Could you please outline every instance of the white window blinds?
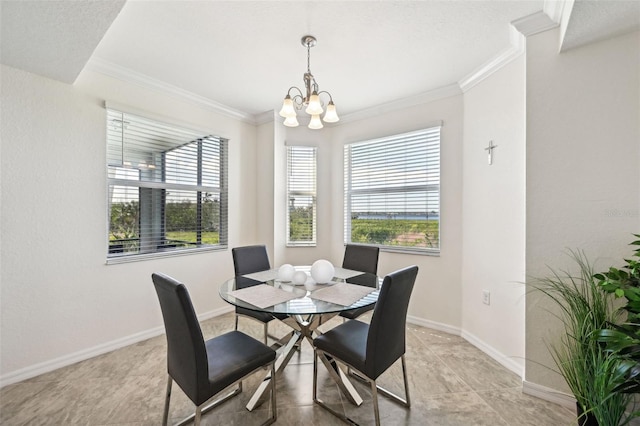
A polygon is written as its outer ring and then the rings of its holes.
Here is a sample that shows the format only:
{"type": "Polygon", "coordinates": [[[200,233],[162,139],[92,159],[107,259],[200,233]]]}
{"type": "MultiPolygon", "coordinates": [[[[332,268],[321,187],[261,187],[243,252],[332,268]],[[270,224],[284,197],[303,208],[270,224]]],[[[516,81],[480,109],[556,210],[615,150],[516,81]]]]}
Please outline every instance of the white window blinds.
{"type": "Polygon", "coordinates": [[[221,138],[112,109],[107,109],[107,149],[109,224],[108,251],[108,261],[132,260],[151,255],[227,247],[227,141],[221,138]]]}
{"type": "Polygon", "coordinates": [[[414,251],[439,251],[440,187],[440,126],[419,131],[346,145],[344,149],[345,175],[344,179],[345,187],[345,242],[379,245],[384,248],[414,251]]]}
{"type": "Polygon", "coordinates": [[[316,246],[316,154],[317,148],[305,146],[287,146],[287,221],[287,246],[316,246]]]}

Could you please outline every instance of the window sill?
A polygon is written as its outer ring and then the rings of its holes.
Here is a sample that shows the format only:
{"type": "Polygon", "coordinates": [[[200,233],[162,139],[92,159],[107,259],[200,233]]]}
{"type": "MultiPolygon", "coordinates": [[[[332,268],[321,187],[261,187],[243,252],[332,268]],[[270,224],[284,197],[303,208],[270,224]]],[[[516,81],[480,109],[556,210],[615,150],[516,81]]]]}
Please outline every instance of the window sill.
{"type": "Polygon", "coordinates": [[[188,249],[162,251],[150,253],[123,255],[108,257],[105,263],[108,265],[143,261],[169,257],[183,256],[209,252],[226,250],[229,248],[226,246],[211,246],[188,249]]]}
{"type": "Polygon", "coordinates": [[[383,252],[395,253],[404,254],[414,255],[427,256],[440,257],[440,250],[438,249],[424,250],[426,249],[413,249],[405,247],[399,248],[394,248],[390,247],[380,246],[380,251],[383,252]]]}

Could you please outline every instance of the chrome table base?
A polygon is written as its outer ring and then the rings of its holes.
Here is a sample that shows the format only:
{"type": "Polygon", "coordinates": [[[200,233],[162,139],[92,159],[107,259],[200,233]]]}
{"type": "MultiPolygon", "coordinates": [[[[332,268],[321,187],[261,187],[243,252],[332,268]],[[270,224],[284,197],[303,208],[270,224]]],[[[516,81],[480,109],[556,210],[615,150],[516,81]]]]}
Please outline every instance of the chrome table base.
{"type": "MultiPolygon", "coordinates": [[[[275,344],[280,346],[277,350],[277,355],[275,365],[275,374],[282,372],[290,360],[302,340],[305,339],[313,346],[313,339],[314,335],[319,333],[318,327],[327,320],[336,315],[336,313],[332,314],[311,314],[306,316],[298,315],[293,315],[286,318],[282,321],[294,330],[275,344]]],[[[347,377],[338,366],[335,361],[330,360],[325,365],[343,393],[352,403],[359,406],[363,401],[347,377]]],[[[247,410],[251,411],[262,404],[266,399],[265,395],[267,394],[271,380],[271,371],[265,377],[254,394],[251,398],[246,406],[247,410]]]]}

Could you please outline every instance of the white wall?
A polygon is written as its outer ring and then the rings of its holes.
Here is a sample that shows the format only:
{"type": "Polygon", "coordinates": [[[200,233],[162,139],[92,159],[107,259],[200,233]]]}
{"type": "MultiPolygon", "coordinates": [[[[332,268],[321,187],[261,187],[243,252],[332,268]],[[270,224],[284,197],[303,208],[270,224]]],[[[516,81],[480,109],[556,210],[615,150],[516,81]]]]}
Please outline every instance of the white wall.
{"type": "Polygon", "coordinates": [[[431,256],[381,252],[378,271],[380,276],[413,264],[418,265],[420,269],[410,303],[409,314],[413,321],[446,329],[450,328],[458,332],[461,325],[461,289],[460,285],[462,253],[462,134],[463,100],[462,94],[383,114],[372,113],[370,118],[345,123],[333,128],[333,150],[331,160],[332,210],[320,223],[331,228],[330,242],[334,259],[341,260],[344,252],[343,237],[343,146],[349,143],[422,129],[438,120],[442,120],[441,144],[441,256],[431,256]]]}
{"type": "MultiPolygon", "coordinates": [[[[243,242],[243,245],[250,244],[266,244],[271,263],[274,264],[274,259],[276,255],[276,251],[274,241],[274,169],[274,121],[269,122],[258,126],[257,133],[256,148],[255,177],[256,192],[255,190],[257,232],[254,241],[243,242]]],[[[252,167],[248,160],[246,167],[252,167]]]]}
{"type": "MultiPolygon", "coordinates": [[[[564,253],[567,248],[583,250],[599,269],[605,269],[610,265],[621,266],[623,257],[632,253],[629,243],[640,228],[640,33],[635,33],[574,49],[558,54],[558,29],[527,38],[526,163],[526,277],[539,277],[548,273],[546,264],[557,269],[570,266],[569,259],[564,253]]],[[[563,380],[544,366],[552,366],[546,343],[557,334],[557,323],[552,320],[537,297],[528,294],[526,316],[526,381],[551,388],[566,390],[563,380]]]]}
{"type": "Polygon", "coordinates": [[[525,202],[525,55],[517,58],[464,93],[463,199],[462,204],[463,217],[462,288],[462,320],[463,336],[499,359],[503,365],[522,376],[524,372],[524,332],[525,202]],[[486,149],[490,140],[498,147],[493,150],[493,164],[489,166],[486,149]],[[490,305],[483,304],[482,290],[490,291],[490,305]]]}
{"type": "Polygon", "coordinates": [[[243,167],[244,161],[255,162],[255,126],[224,117],[189,103],[100,75],[84,71],[74,87],[2,65],[1,80],[2,109],[1,114],[1,253],[2,257],[0,310],[2,335],[0,377],[3,384],[32,376],[163,330],[159,306],[149,277],[153,271],[163,271],[186,283],[191,292],[197,313],[209,315],[230,308],[217,295],[220,280],[233,274],[230,251],[224,251],[105,266],[107,229],[105,113],[103,101],[107,99],[208,129],[213,133],[230,139],[229,190],[229,216],[238,219],[230,221],[229,245],[252,240],[256,234],[256,175],[252,167],[243,167]]]}

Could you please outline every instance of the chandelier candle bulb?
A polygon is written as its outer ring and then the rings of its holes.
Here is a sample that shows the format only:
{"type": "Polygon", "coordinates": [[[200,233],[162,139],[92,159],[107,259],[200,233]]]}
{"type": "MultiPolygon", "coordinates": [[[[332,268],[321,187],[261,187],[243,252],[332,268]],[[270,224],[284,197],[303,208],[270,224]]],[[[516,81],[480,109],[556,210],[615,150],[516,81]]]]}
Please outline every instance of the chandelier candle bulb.
{"type": "Polygon", "coordinates": [[[319,96],[315,90],[310,97],[309,100],[308,105],[305,111],[308,114],[313,116],[314,115],[318,115],[323,113],[324,112],[320,102],[319,96]]]}
{"type": "Polygon", "coordinates": [[[283,105],[279,113],[280,116],[287,118],[296,117],[296,114],[292,99],[288,94],[283,101],[283,105]]]}
{"type": "Polygon", "coordinates": [[[284,122],[283,124],[288,127],[297,127],[299,124],[296,117],[294,116],[292,117],[287,117],[284,122]]]}
{"type": "Polygon", "coordinates": [[[319,115],[312,115],[312,117],[309,123],[308,127],[311,129],[319,129],[323,128],[323,125],[319,115]]]}
{"type": "Polygon", "coordinates": [[[326,113],[325,114],[323,118],[324,122],[331,123],[339,121],[339,118],[337,114],[335,104],[331,101],[330,101],[327,107],[326,113]]]}

